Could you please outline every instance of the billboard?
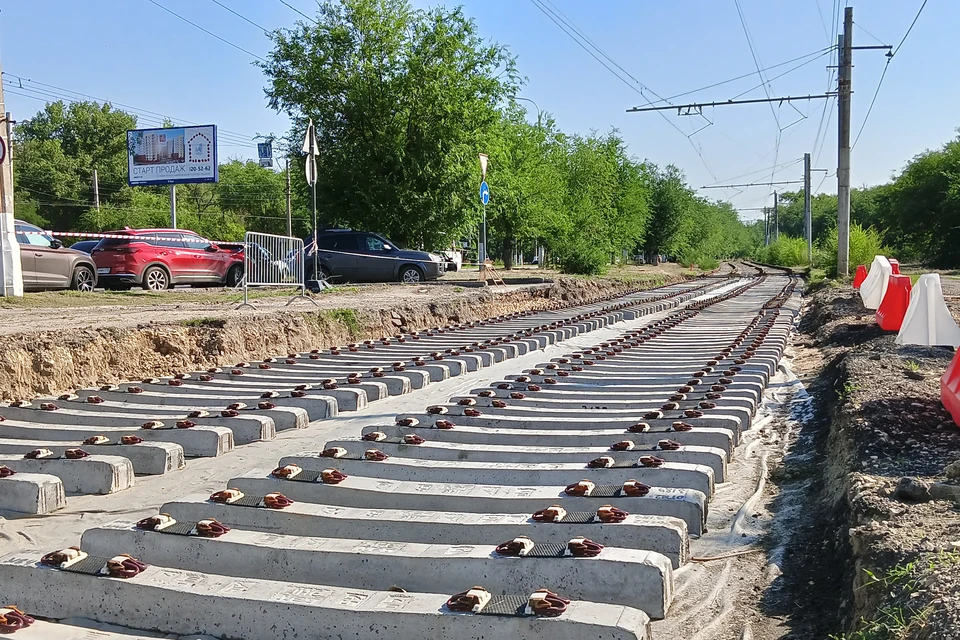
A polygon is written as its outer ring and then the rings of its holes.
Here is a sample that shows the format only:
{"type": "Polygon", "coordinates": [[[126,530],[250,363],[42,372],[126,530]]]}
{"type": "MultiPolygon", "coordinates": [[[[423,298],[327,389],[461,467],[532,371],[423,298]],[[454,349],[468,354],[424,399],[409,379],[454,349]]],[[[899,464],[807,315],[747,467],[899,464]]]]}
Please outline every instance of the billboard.
{"type": "Polygon", "coordinates": [[[132,130],[127,131],[128,161],[128,183],[133,186],[212,182],[218,182],[218,166],[216,148],[216,125],[132,130]]]}

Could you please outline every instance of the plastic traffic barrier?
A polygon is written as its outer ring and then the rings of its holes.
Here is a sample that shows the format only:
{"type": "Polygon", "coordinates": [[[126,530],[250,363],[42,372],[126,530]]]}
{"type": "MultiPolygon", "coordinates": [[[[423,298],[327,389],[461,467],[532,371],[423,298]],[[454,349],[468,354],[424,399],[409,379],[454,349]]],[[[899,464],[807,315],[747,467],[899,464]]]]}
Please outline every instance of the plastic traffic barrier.
{"type": "Polygon", "coordinates": [[[960,347],[960,330],[953,318],[943,298],[939,273],[923,274],[912,289],[909,306],[896,340],[896,344],[914,344],[928,346],[945,346],[960,347]]]}
{"type": "Polygon", "coordinates": [[[900,265],[898,259],[889,258],[888,260],[891,266],[892,274],[900,274],[900,265]]]}
{"type": "Polygon", "coordinates": [[[875,258],[869,270],[867,277],[860,286],[860,295],[864,306],[868,309],[875,310],[879,308],[885,294],[888,285],[889,277],[892,273],[892,268],[886,257],[877,255],[875,258]]]}
{"type": "Polygon", "coordinates": [[[864,281],[867,277],[867,271],[865,265],[860,265],[856,268],[855,275],[853,281],[853,289],[859,289],[864,281]]]}
{"type": "Polygon", "coordinates": [[[876,320],[881,329],[888,331],[899,331],[903,322],[911,297],[911,282],[909,276],[898,274],[892,274],[889,278],[886,292],[876,314],[876,320]]]}
{"type": "Polygon", "coordinates": [[[951,415],[955,423],[960,425],[960,358],[960,351],[957,352],[940,380],[941,400],[943,405],[951,415]]]}

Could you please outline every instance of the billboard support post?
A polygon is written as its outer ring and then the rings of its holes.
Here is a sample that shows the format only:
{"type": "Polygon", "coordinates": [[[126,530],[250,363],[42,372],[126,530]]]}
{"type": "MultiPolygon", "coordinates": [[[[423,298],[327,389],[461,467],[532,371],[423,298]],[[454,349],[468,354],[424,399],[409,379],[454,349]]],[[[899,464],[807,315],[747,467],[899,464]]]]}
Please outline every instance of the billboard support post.
{"type": "Polygon", "coordinates": [[[176,202],[176,184],[170,184],[170,201],[171,223],[171,229],[177,229],[176,202]]]}

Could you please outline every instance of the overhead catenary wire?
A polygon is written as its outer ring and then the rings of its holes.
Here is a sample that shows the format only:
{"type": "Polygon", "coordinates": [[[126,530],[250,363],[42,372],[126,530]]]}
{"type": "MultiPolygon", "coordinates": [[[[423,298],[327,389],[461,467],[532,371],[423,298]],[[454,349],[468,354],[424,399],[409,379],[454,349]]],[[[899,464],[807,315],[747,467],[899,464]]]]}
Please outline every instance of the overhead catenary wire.
{"type": "Polygon", "coordinates": [[[220,36],[166,7],[155,0],[146,0],[150,3],[181,20],[216,39],[264,63],[268,62],[266,59],[220,36]]]}
{"type": "MultiPolygon", "coordinates": [[[[734,82],[757,75],[755,70],[726,80],[717,82],[692,90],[687,91],[667,97],[661,100],[654,101],[650,104],[656,104],[659,102],[669,102],[675,99],[734,82]]],[[[801,67],[812,62],[821,57],[830,53],[836,46],[832,46],[778,63],[764,68],[763,72],[777,68],[814,56],[813,59],[773,79],[776,79],[801,67]]]]}
{"type": "Polygon", "coordinates": [[[262,30],[266,35],[271,31],[243,15],[218,0],[212,0],[210,1],[219,6],[234,15],[240,18],[250,24],[262,30]]]}
{"type": "MultiPolygon", "coordinates": [[[[21,93],[15,90],[29,91],[37,94],[71,102],[77,102],[91,100],[103,103],[108,103],[115,107],[119,107],[143,120],[162,124],[165,119],[170,121],[188,125],[197,125],[198,123],[107,99],[89,95],[54,85],[45,83],[4,71],[3,76],[5,85],[15,89],[12,93],[29,97],[36,97],[21,93]],[[35,88],[29,85],[39,85],[42,89],[35,88]]],[[[245,146],[254,146],[251,136],[218,127],[218,139],[241,143],[245,146]]]]}
{"type": "Polygon", "coordinates": [[[315,19],[312,18],[295,7],[287,2],[286,0],[279,0],[279,2],[293,11],[297,13],[301,16],[309,20],[315,24],[318,24],[315,19]]]}
{"type": "MultiPolygon", "coordinates": [[[[662,97],[624,70],[622,66],[614,61],[575,25],[561,13],[555,13],[543,3],[549,0],[529,0],[535,6],[586,52],[624,84],[639,94],[646,100],[648,105],[653,103],[644,93],[645,89],[662,101],[662,97]],[[620,72],[605,62],[597,53],[611,62],[620,72]],[[631,79],[632,83],[624,75],[631,79]],[[578,38],[577,33],[581,34],[578,38]]],[[[716,182],[716,176],[697,144],[691,139],[695,134],[687,134],[668,118],[662,114],[659,115],[673,128],[686,138],[708,172],[716,182]]]]}
{"type": "Polygon", "coordinates": [[[927,4],[927,0],[924,0],[906,32],[896,47],[892,50],[888,56],[875,91],[860,127],[852,145],[851,149],[855,148],[862,134],[876,102],[891,62],[904,43],[914,27],[927,4]]]}

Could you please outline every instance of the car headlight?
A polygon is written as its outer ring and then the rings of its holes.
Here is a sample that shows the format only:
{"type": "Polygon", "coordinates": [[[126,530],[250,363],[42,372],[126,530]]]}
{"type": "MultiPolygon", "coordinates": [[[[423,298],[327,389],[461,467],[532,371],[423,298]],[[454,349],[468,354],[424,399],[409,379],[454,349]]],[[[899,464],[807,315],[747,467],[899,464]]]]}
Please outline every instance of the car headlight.
{"type": "Polygon", "coordinates": [[[443,262],[444,260],[440,256],[430,253],[432,254],[428,254],[431,261],[434,262],[443,262]]]}

